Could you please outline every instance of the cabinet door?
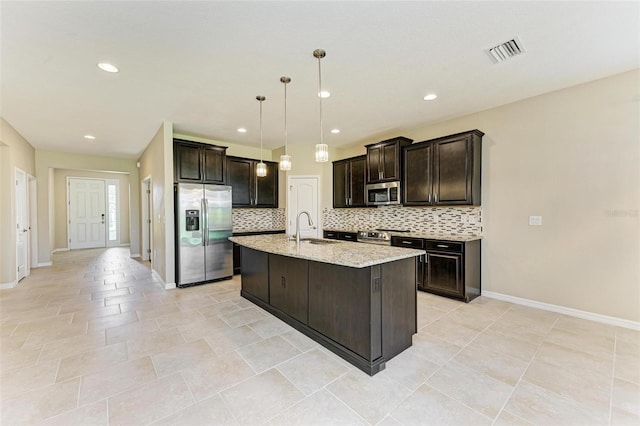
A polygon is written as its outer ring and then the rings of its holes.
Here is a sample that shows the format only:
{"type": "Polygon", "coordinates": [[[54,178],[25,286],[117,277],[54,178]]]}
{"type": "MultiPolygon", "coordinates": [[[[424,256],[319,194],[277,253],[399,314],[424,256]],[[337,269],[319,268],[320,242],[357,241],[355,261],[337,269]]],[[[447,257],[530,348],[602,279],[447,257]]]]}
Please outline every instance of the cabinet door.
{"type": "Polygon", "coordinates": [[[253,198],[254,169],[252,160],[227,157],[227,184],[232,186],[232,207],[251,207],[253,198]]]}
{"type": "Polygon", "coordinates": [[[425,261],[426,277],[426,288],[435,292],[460,298],[464,298],[464,290],[462,272],[462,254],[457,254],[427,252],[425,261]]]}
{"type": "Polygon", "coordinates": [[[382,154],[382,150],[381,146],[367,147],[367,182],[372,183],[381,181],[382,177],[381,160],[382,154]]]}
{"type": "Polygon", "coordinates": [[[382,146],[382,159],[381,163],[382,169],[382,179],[387,180],[397,180],[400,178],[399,173],[399,168],[398,143],[390,143],[382,146]]]}
{"type": "Polygon", "coordinates": [[[362,157],[355,158],[350,161],[350,165],[349,178],[350,184],[349,207],[366,207],[366,156],[360,156],[362,157]]]}
{"type": "Polygon", "coordinates": [[[225,184],[225,150],[218,147],[209,147],[205,145],[202,149],[203,178],[205,183],[221,184],[225,184]]]}
{"type": "Polygon", "coordinates": [[[269,256],[267,253],[247,248],[248,247],[241,247],[242,271],[242,290],[263,301],[269,304],[269,256]]]}
{"type": "Polygon", "coordinates": [[[174,142],[175,164],[175,181],[185,181],[189,182],[200,181],[202,177],[201,172],[201,166],[200,159],[201,151],[199,146],[190,144],[174,142]]]}
{"type": "Polygon", "coordinates": [[[403,149],[403,160],[404,164],[403,175],[403,205],[429,205],[433,203],[432,190],[432,145],[428,143],[409,147],[403,149]]]}
{"type": "Polygon", "coordinates": [[[255,177],[256,183],[256,190],[254,198],[254,207],[264,207],[277,208],[278,204],[278,163],[272,162],[265,162],[267,169],[267,175],[263,177],[255,177]]]}
{"type": "Polygon", "coordinates": [[[233,243],[233,271],[234,275],[239,274],[241,274],[241,246],[235,243],[233,243]]]}
{"type": "Polygon", "coordinates": [[[363,268],[350,268],[337,265],[315,262],[309,262],[309,317],[308,326],[370,361],[381,357],[380,318],[381,304],[380,277],[377,278],[377,287],[372,284],[371,267],[363,268]]]}
{"type": "Polygon", "coordinates": [[[309,262],[305,260],[275,255],[269,255],[269,272],[270,304],[274,307],[303,323],[307,325],[308,299],[308,266],[309,262]]]}
{"type": "Polygon", "coordinates": [[[469,137],[461,137],[453,139],[440,141],[433,144],[434,154],[434,180],[433,184],[435,201],[435,205],[458,205],[471,204],[471,142],[469,137]]]}
{"type": "Polygon", "coordinates": [[[348,207],[348,198],[349,198],[347,182],[348,177],[349,161],[337,161],[333,163],[333,208],[341,208],[348,207]]]}

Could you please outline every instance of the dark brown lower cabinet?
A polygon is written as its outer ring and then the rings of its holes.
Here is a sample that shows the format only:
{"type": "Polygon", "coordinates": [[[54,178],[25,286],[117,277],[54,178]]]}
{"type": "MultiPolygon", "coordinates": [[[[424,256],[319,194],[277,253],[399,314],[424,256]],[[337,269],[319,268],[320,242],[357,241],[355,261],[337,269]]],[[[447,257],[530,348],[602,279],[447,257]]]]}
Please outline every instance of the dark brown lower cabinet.
{"type": "Polygon", "coordinates": [[[269,254],[269,280],[270,298],[269,303],[274,307],[286,313],[303,324],[307,324],[308,300],[308,284],[309,262],[305,260],[269,254]]]}
{"type": "Polygon", "coordinates": [[[426,254],[423,267],[423,285],[418,288],[440,295],[458,299],[468,302],[479,296],[481,291],[480,276],[480,240],[465,242],[458,242],[426,240],[425,244],[426,254]]]}
{"type": "Polygon", "coordinates": [[[242,274],[242,290],[250,294],[264,302],[269,302],[269,255],[264,252],[242,247],[241,254],[243,263],[242,274]]]}
{"type": "Polygon", "coordinates": [[[415,257],[362,268],[354,268],[265,253],[242,247],[242,296],[271,313],[370,375],[383,370],[387,361],[412,345],[412,336],[416,331],[415,257]],[[258,284],[259,279],[264,281],[258,284]]]}
{"type": "MultiPolygon", "coordinates": [[[[242,259],[241,254],[241,246],[233,242],[233,273],[234,275],[242,273],[241,272],[242,259]]],[[[284,234],[286,230],[272,230],[270,231],[248,232],[234,232],[232,236],[248,236],[253,235],[276,234],[284,234]]]]}

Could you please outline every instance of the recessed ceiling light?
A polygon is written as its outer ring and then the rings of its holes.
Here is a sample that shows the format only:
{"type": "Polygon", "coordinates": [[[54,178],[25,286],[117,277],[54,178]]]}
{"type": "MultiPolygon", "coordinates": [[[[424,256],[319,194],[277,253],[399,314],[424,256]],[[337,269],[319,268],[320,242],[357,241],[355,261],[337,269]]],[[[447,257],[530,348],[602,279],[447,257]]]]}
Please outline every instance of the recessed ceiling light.
{"type": "Polygon", "coordinates": [[[423,99],[428,101],[435,100],[437,97],[437,95],[432,93],[433,94],[427,94],[423,99]]]}
{"type": "Polygon", "coordinates": [[[326,91],[321,91],[319,94],[320,97],[323,98],[327,98],[331,96],[330,92],[326,91]]]}
{"type": "Polygon", "coordinates": [[[119,69],[115,66],[109,63],[103,62],[99,63],[98,62],[98,67],[104,71],[112,73],[116,73],[119,72],[119,69]]]}
{"type": "Polygon", "coordinates": [[[331,133],[336,134],[340,133],[340,130],[336,128],[334,129],[333,130],[332,128],[331,133]]]}
{"type": "Polygon", "coordinates": [[[90,140],[95,140],[96,138],[95,136],[88,134],[83,136],[85,137],[83,138],[90,140]]]}
{"type": "Polygon", "coordinates": [[[244,128],[241,127],[237,129],[237,132],[241,133],[245,133],[248,131],[246,130],[248,129],[244,128]]]}

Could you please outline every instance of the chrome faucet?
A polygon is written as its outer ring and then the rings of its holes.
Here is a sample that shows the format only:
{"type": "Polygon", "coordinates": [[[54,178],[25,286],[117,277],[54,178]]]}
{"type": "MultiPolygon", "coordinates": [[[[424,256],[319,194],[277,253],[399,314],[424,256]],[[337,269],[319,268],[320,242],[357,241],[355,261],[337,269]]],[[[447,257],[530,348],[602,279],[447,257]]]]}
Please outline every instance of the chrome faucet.
{"type": "Polygon", "coordinates": [[[314,225],[309,212],[305,211],[300,211],[297,216],[296,221],[296,231],[295,235],[296,239],[296,243],[299,244],[300,242],[300,216],[305,213],[308,219],[308,223],[310,227],[314,226],[314,225]]]}

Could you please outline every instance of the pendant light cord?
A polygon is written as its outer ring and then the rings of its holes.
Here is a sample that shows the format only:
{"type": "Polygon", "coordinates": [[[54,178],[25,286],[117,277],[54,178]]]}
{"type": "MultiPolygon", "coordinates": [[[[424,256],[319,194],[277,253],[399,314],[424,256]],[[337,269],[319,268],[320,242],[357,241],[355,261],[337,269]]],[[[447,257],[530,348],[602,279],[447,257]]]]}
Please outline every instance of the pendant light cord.
{"type": "Polygon", "coordinates": [[[323,121],[322,116],[323,118],[322,109],[322,89],[321,66],[321,58],[322,57],[318,56],[318,68],[319,70],[318,77],[319,75],[318,82],[319,91],[318,89],[319,103],[320,126],[320,143],[323,144],[323,121]]]}
{"type": "Polygon", "coordinates": [[[288,141],[287,120],[287,82],[284,82],[284,126],[285,148],[285,155],[288,155],[288,141]]]}

